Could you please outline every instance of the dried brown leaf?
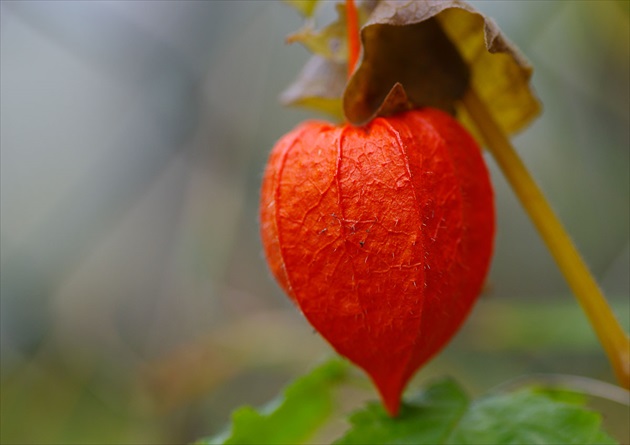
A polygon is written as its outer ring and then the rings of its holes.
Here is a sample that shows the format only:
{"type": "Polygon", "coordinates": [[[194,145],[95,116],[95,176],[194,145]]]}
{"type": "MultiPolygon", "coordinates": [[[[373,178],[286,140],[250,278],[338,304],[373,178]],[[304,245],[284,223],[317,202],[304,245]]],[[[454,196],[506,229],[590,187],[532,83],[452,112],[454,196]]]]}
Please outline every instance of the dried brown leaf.
{"type": "Polygon", "coordinates": [[[410,101],[402,84],[397,82],[391,89],[381,104],[376,113],[379,116],[389,116],[400,112],[409,110],[413,108],[413,103],[410,101]]]}
{"type": "Polygon", "coordinates": [[[344,110],[350,123],[360,124],[377,115],[382,102],[396,83],[400,82],[414,106],[431,106],[450,111],[457,110],[458,117],[470,128],[469,119],[458,100],[470,85],[477,91],[502,129],[508,133],[518,131],[540,113],[540,105],[529,84],[532,69],[516,47],[509,42],[493,21],[460,0],[441,0],[403,1],[381,0],[362,29],[364,55],[361,65],[350,80],[344,95],[344,110]],[[454,45],[455,51],[444,42],[444,35],[454,45]],[[462,60],[467,68],[462,68],[462,60]]]}
{"type": "Polygon", "coordinates": [[[294,105],[301,106],[330,114],[339,120],[343,120],[342,102],[341,98],[345,87],[347,70],[345,63],[341,64],[316,55],[308,61],[295,81],[281,94],[280,101],[286,105],[294,105]]]}
{"type": "MultiPolygon", "coordinates": [[[[358,125],[363,124],[377,116],[386,97],[391,99],[390,90],[397,84],[401,85],[406,94],[402,107],[406,106],[406,98],[416,107],[428,106],[454,113],[455,103],[465,92],[468,86],[469,76],[468,67],[460,56],[457,50],[442,30],[439,22],[433,18],[403,26],[392,24],[374,23],[372,18],[362,30],[362,39],[364,54],[362,62],[351,78],[345,91],[343,101],[345,115],[350,122],[358,125]]],[[[378,14],[381,5],[373,13],[378,14]]]]}
{"type": "MultiPolygon", "coordinates": [[[[344,119],[342,108],[342,98],[347,80],[347,59],[348,53],[345,4],[339,2],[336,6],[338,18],[321,30],[314,30],[312,21],[307,23],[303,29],[287,37],[287,43],[299,42],[315,54],[306,64],[296,80],[281,94],[280,101],[286,105],[292,105],[301,106],[329,114],[340,120],[344,119]]],[[[377,2],[373,0],[365,0],[357,4],[360,23],[364,23],[375,6],[377,2]]]]}
{"type": "MultiPolygon", "coordinates": [[[[476,12],[471,12],[461,7],[444,10],[438,17],[444,30],[456,44],[460,52],[471,68],[471,85],[483,100],[496,121],[506,134],[512,134],[524,128],[541,113],[541,105],[530,83],[533,68],[515,45],[506,38],[494,21],[476,12]]],[[[458,117],[469,128],[475,127],[462,105],[457,104],[458,117]]]]}

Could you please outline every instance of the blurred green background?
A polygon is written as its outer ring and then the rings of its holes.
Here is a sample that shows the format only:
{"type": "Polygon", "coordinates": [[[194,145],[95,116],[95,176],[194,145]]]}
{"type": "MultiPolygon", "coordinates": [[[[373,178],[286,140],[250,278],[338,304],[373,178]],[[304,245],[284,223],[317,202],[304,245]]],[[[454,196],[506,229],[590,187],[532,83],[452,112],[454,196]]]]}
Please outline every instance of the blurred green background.
{"type": "MultiPolygon", "coordinates": [[[[0,324],[1,443],[179,444],[221,430],[233,408],[244,403],[258,405],[272,398],[286,382],[332,353],[285,298],[266,270],[257,227],[258,189],[265,160],[275,140],[311,114],[279,106],[276,96],[296,75],[309,54],[302,48],[284,46],[284,37],[302,24],[297,12],[278,2],[266,1],[2,2],[0,11],[1,151],[1,301],[0,324]]],[[[513,140],[588,262],[627,330],[629,324],[630,128],[630,2],[620,1],[473,1],[474,6],[491,15],[536,67],[533,83],[545,107],[543,116],[513,140]]],[[[452,374],[474,395],[531,372],[573,374],[614,382],[605,357],[551,258],[490,158],[499,216],[496,250],[487,290],[465,327],[448,349],[417,375],[412,387],[435,375],[452,374]]],[[[627,407],[599,400],[609,428],[621,441],[630,441],[627,407]]],[[[319,24],[332,14],[332,5],[325,4],[319,24]]]]}

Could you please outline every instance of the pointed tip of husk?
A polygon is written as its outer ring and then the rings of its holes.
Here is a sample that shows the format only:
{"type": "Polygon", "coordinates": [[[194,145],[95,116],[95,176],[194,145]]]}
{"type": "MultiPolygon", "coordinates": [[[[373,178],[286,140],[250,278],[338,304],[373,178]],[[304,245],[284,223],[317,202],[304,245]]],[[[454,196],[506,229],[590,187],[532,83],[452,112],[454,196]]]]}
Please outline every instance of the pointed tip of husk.
{"type": "Polygon", "coordinates": [[[384,408],[390,417],[397,417],[399,413],[401,403],[402,395],[406,382],[402,382],[399,378],[392,378],[392,376],[382,377],[376,377],[372,376],[372,379],[377,389],[384,408]]]}

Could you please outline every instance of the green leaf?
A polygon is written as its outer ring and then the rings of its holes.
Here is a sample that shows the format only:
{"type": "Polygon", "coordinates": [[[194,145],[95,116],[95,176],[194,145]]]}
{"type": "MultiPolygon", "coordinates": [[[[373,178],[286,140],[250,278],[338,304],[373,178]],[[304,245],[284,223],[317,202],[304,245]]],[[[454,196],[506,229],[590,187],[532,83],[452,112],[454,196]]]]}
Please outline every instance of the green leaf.
{"type": "Polygon", "coordinates": [[[233,412],[231,431],[227,434],[199,441],[198,444],[255,444],[259,445],[268,444],[295,444],[302,443],[316,431],[328,418],[333,410],[332,389],[346,375],[347,363],[339,360],[331,360],[318,367],[308,374],[298,379],[288,386],[281,398],[272,402],[260,411],[248,406],[241,407],[233,412]]]}
{"type": "Polygon", "coordinates": [[[495,444],[612,444],[617,443],[601,430],[601,415],[584,408],[576,398],[563,397],[561,401],[554,399],[534,388],[518,391],[514,393],[491,395],[471,403],[458,385],[453,380],[441,380],[424,389],[419,395],[405,402],[398,417],[393,419],[387,415],[380,405],[373,403],[350,417],[351,428],[336,444],[370,443],[375,444],[495,444]]]}
{"type": "Polygon", "coordinates": [[[452,379],[443,379],[430,386],[416,396],[402,404],[399,416],[395,418],[389,417],[380,403],[369,403],[366,408],[353,414],[350,418],[351,428],[349,432],[335,443],[340,444],[424,444],[438,444],[443,443],[453,426],[466,411],[468,404],[468,399],[461,388],[452,379]]]}
{"type": "Polygon", "coordinates": [[[505,444],[615,444],[614,440],[606,435],[601,429],[601,416],[580,406],[555,401],[544,395],[530,390],[524,390],[514,393],[491,396],[473,403],[445,443],[456,444],[478,444],[482,443],[505,444]]]}

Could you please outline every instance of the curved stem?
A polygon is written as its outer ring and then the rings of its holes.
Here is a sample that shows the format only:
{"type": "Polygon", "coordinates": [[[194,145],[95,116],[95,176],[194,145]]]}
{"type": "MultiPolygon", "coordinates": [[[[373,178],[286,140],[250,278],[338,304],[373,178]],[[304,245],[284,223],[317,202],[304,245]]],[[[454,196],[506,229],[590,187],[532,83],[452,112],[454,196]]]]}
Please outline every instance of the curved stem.
{"type": "Polygon", "coordinates": [[[529,386],[540,386],[551,389],[569,389],[573,392],[602,399],[628,407],[630,407],[630,391],[610,383],[582,376],[559,374],[550,374],[538,373],[518,377],[501,384],[490,390],[490,393],[512,392],[521,388],[529,386]]]}
{"type": "Polygon", "coordinates": [[[482,100],[471,87],[463,100],[464,104],[484,139],[488,148],[548,247],[575,296],[585,312],[609,359],[621,386],[630,389],[630,339],[620,325],[595,281],[559,220],[512,146],[509,140],[494,120],[482,100]]]}
{"type": "Polygon", "coordinates": [[[359,56],[360,48],[360,38],[359,31],[358,12],[354,0],[346,0],[346,19],[348,43],[348,79],[354,71],[359,56]]]}

